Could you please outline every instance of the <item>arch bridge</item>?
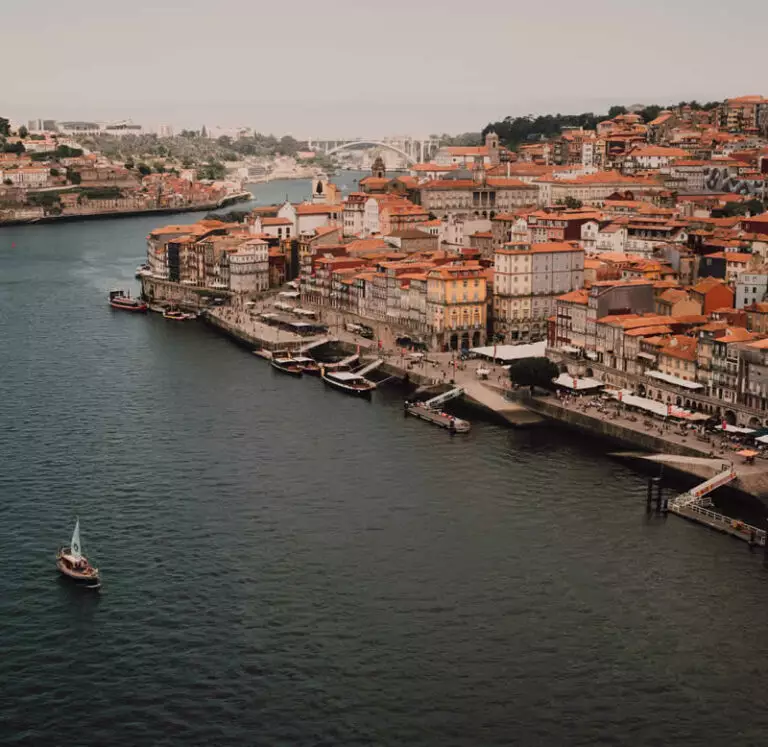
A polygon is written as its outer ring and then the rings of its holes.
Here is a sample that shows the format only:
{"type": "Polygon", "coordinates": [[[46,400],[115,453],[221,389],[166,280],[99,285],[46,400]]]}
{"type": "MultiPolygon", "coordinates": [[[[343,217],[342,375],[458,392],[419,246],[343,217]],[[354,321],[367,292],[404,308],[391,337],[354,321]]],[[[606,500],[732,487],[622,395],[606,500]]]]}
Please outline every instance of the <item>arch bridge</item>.
{"type": "Polygon", "coordinates": [[[403,157],[409,165],[424,161],[432,157],[439,146],[439,142],[433,138],[425,138],[421,139],[412,137],[396,138],[358,138],[349,139],[328,140],[312,139],[308,141],[309,148],[330,155],[346,150],[361,146],[368,146],[385,148],[394,152],[403,157]]]}

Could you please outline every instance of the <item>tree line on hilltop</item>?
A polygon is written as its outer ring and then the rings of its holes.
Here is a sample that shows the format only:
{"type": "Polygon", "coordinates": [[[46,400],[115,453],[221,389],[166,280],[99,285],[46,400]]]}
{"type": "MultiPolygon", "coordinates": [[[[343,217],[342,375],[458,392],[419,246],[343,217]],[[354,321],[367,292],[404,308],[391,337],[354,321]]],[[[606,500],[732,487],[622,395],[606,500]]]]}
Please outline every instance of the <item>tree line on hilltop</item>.
{"type": "MultiPolygon", "coordinates": [[[[592,112],[578,114],[530,115],[514,117],[508,116],[501,120],[487,124],[482,131],[483,138],[490,132],[495,132],[503,145],[512,150],[522,144],[557,137],[565,127],[581,127],[588,130],[594,130],[598,123],[629,112],[625,106],[616,105],[609,108],[607,115],[599,115],[592,112]]],[[[647,123],[658,117],[665,107],[654,104],[635,111],[647,123]]],[[[709,111],[719,106],[720,102],[709,102],[702,104],[696,101],[682,102],[676,106],[690,105],[692,109],[709,111]]]]}

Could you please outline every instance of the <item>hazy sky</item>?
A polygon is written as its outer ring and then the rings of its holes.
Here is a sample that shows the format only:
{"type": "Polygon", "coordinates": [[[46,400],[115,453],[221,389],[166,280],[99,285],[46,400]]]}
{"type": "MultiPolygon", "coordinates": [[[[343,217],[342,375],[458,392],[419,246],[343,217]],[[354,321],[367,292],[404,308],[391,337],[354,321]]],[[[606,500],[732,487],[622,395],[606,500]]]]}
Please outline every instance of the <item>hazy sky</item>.
{"type": "Polygon", "coordinates": [[[665,103],[688,99],[708,100],[752,93],[768,93],[763,38],[768,19],[768,1],[744,0],[736,5],[713,0],[643,0],[642,4],[616,0],[483,0],[268,0],[102,0],[6,2],[2,9],[4,73],[0,85],[0,115],[24,121],[31,118],[132,119],[148,126],[166,122],[177,126],[251,126],[263,132],[290,133],[298,137],[476,131],[493,119],[534,112],[603,110],[613,103],[665,103]]]}

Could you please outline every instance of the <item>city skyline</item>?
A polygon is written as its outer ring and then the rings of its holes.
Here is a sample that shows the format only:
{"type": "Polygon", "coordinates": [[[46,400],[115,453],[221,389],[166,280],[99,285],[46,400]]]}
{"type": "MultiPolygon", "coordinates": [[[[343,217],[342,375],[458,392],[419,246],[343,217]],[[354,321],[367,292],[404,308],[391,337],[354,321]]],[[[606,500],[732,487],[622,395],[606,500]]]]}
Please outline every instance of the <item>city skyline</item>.
{"type": "Polygon", "coordinates": [[[751,23],[740,29],[739,61],[723,60],[701,72],[705,54],[715,54],[729,20],[725,6],[684,0],[671,7],[652,0],[636,15],[601,0],[580,4],[577,16],[563,0],[553,0],[544,18],[541,9],[491,0],[478,10],[450,0],[436,14],[431,3],[410,4],[393,0],[386,13],[343,0],[316,5],[302,0],[290,7],[256,8],[240,0],[229,3],[228,13],[211,14],[209,5],[192,0],[183,13],[139,0],[130,6],[105,4],[72,10],[45,0],[33,7],[17,5],[5,11],[7,23],[36,30],[33,36],[13,34],[6,41],[7,58],[24,60],[5,81],[0,103],[4,115],[19,121],[36,118],[113,120],[129,118],[153,128],[163,123],[181,127],[246,126],[265,133],[292,134],[298,138],[478,131],[489,121],[531,113],[605,111],[612,104],[656,103],[664,105],[692,99],[709,100],[762,92],[759,28],[768,18],[768,8],[751,0],[746,3],[751,23]]]}

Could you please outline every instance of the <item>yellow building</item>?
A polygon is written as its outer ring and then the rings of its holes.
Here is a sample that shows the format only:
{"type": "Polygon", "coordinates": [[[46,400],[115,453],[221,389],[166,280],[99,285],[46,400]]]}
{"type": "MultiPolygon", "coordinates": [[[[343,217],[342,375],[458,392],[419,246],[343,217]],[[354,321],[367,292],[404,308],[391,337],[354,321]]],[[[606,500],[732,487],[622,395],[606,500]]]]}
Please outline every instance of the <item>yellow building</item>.
{"type": "Polygon", "coordinates": [[[476,262],[464,262],[440,266],[427,272],[427,325],[431,338],[432,347],[448,350],[467,349],[485,344],[487,321],[487,271],[476,262]]]}

